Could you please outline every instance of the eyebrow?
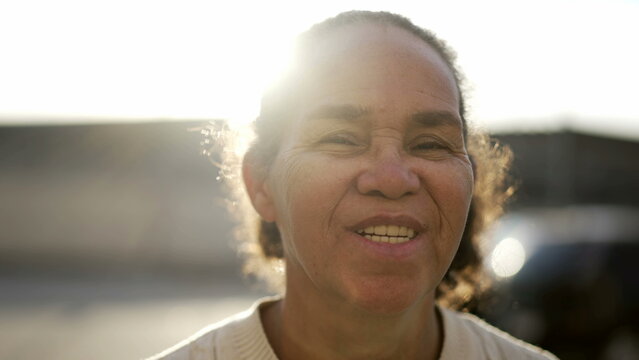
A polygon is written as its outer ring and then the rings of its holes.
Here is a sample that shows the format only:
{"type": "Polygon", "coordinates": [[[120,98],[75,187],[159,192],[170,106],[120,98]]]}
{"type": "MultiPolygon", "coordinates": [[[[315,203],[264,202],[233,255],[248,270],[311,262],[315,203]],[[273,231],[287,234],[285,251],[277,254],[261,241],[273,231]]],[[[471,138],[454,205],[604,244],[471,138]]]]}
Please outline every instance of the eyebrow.
{"type": "Polygon", "coordinates": [[[346,104],[344,105],[327,105],[321,106],[313,110],[304,117],[309,120],[324,119],[347,120],[355,120],[371,113],[373,110],[367,107],[346,104]]]}
{"type": "Polygon", "coordinates": [[[414,122],[426,127],[438,127],[447,126],[461,128],[461,122],[459,117],[452,113],[447,111],[422,111],[411,115],[411,120],[414,122]]]}
{"type": "MultiPolygon", "coordinates": [[[[374,111],[369,107],[347,104],[341,105],[324,105],[317,108],[308,113],[305,118],[309,120],[329,119],[350,121],[355,120],[368,115],[374,111]]],[[[442,127],[446,126],[460,128],[462,125],[458,116],[448,111],[420,111],[408,116],[412,122],[425,127],[442,127]]]]}

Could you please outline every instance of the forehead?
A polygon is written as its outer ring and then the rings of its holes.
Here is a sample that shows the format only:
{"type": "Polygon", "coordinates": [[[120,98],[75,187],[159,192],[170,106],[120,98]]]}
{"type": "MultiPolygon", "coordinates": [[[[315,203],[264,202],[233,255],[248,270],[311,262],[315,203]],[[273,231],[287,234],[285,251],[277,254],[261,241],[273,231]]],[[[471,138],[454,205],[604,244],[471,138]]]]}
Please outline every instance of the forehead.
{"type": "Polygon", "coordinates": [[[390,107],[404,106],[413,107],[417,110],[421,107],[439,107],[443,111],[457,111],[459,106],[459,96],[454,76],[439,54],[429,45],[415,35],[393,25],[365,23],[342,26],[332,30],[313,41],[312,45],[304,49],[302,80],[302,105],[307,111],[312,106],[344,102],[384,110],[390,107]]]}

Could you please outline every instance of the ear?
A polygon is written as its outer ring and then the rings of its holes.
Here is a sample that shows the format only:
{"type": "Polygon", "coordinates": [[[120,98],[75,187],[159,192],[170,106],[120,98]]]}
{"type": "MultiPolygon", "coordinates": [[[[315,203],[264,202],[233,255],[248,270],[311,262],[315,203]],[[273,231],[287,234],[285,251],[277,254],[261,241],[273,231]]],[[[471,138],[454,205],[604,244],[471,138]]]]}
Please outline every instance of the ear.
{"type": "Polygon", "coordinates": [[[276,222],[276,214],[274,201],[269,187],[266,181],[266,177],[262,169],[258,169],[259,165],[256,165],[254,161],[252,161],[250,153],[247,153],[243,159],[242,168],[242,174],[244,183],[252,204],[255,209],[262,218],[264,220],[268,222],[276,222]]]}

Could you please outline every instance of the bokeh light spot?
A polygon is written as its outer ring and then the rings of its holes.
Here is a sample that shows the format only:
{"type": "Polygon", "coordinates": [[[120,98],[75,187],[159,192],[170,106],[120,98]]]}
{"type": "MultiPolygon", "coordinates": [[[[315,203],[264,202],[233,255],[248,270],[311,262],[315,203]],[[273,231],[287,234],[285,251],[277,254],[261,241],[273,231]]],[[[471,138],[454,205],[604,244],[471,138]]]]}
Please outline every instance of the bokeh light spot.
{"type": "Polygon", "coordinates": [[[524,248],[520,241],[514,238],[505,238],[497,244],[491,254],[491,268],[496,276],[500,278],[506,278],[514,276],[524,265],[526,258],[526,253],[524,248]]]}

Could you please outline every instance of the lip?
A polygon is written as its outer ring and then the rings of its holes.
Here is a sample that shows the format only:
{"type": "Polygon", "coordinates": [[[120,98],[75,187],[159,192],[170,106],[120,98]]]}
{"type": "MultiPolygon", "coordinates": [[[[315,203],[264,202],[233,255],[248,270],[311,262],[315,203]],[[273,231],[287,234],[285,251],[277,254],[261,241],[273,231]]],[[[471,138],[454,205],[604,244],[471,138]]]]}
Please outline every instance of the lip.
{"type": "Polygon", "coordinates": [[[350,233],[348,237],[364,252],[375,259],[385,261],[399,261],[406,260],[421,254],[419,249],[424,246],[425,232],[427,227],[412,216],[406,215],[392,215],[383,214],[370,217],[365,219],[348,228],[350,233]],[[417,235],[412,239],[406,242],[400,243],[392,243],[374,242],[366,238],[355,232],[367,227],[378,225],[394,225],[410,227],[416,231],[417,235]]]}

